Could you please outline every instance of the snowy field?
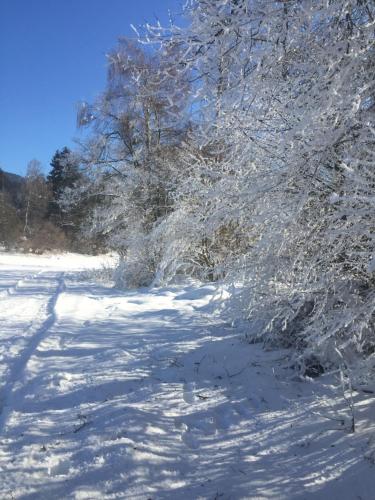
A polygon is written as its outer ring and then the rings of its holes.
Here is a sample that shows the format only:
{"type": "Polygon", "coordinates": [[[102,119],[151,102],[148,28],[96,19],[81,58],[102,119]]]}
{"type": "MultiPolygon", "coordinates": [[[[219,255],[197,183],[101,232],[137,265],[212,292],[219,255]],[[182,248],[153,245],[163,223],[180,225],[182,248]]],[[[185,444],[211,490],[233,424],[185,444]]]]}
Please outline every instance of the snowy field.
{"type": "Polygon", "coordinates": [[[356,432],[350,434],[350,412],[346,400],[335,390],[333,376],[303,381],[288,367],[287,352],[264,351],[259,345],[248,345],[234,330],[212,314],[212,302],[219,296],[214,286],[179,286],[161,289],[121,292],[87,280],[87,269],[101,266],[108,258],[74,256],[25,256],[0,253],[0,434],[0,499],[221,499],[285,499],[373,500],[375,496],[375,395],[361,392],[354,395],[356,432]]]}

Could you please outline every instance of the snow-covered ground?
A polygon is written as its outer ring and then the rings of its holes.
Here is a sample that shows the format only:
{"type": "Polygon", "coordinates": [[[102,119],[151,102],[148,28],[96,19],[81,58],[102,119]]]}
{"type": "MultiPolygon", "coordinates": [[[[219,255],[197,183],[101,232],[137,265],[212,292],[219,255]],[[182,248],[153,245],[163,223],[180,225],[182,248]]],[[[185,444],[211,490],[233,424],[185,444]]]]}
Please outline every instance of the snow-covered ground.
{"type": "Polygon", "coordinates": [[[212,314],[212,302],[218,295],[214,286],[183,285],[161,289],[121,292],[87,280],[87,269],[100,266],[109,259],[78,256],[25,256],[0,253],[0,499],[35,499],[246,499],[351,499],[373,500],[375,496],[375,398],[373,394],[358,393],[354,394],[356,433],[349,433],[350,413],[347,402],[335,389],[333,376],[302,382],[288,366],[287,352],[265,351],[258,345],[249,345],[228,325],[212,314]]]}

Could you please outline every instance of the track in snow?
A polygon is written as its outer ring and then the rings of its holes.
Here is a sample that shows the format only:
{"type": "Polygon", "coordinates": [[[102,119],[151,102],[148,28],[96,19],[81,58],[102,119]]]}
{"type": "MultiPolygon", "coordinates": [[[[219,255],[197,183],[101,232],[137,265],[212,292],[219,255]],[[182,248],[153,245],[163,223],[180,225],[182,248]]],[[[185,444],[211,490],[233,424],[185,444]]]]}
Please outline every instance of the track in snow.
{"type": "MultiPolygon", "coordinates": [[[[28,329],[28,339],[25,347],[13,361],[9,369],[7,377],[0,394],[0,434],[6,424],[8,416],[12,410],[13,391],[16,384],[21,381],[28,362],[37,349],[42,340],[45,338],[49,330],[56,320],[56,313],[55,309],[58,298],[65,288],[64,277],[64,273],[62,273],[56,278],[57,284],[55,290],[46,305],[42,306],[38,313],[45,309],[46,317],[42,323],[34,329],[32,322],[28,329]]],[[[13,294],[17,292],[21,286],[40,276],[42,272],[36,274],[27,276],[18,281],[16,285],[12,288],[13,294]]],[[[37,322],[38,318],[34,320],[37,322]]],[[[9,290],[7,290],[10,296],[9,290]]]]}

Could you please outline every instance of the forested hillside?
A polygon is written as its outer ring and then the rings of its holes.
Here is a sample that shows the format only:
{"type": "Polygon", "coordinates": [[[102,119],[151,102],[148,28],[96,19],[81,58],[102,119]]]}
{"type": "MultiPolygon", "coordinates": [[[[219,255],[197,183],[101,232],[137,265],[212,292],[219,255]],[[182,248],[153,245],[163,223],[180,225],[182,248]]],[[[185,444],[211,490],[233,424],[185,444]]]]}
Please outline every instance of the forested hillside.
{"type": "Polygon", "coordinates": [[[21,200],[21,193],[22,185],[24,181],[22,177],[16,174],[11,173],[3,171],[0,167],[0,180],[1,192],[7,196],[12,205],[16,207],[20,206],[21,200]]]}
{"type": "Polygon", "coordinates": [[[95,252],[97,247],[93,241],[84,238],[80,233],[80,225],[85,216],[86,211],[79,205],[74,208],[64,210],[60,205],[60,198],[65,189],[79,186],[84,180],[84,174],[80,171],[79,166],[72,153],[67,147],[56,153],[51,161],[51,170],[47,178],[43,172],[42,165],[36,160],[29,161],[25,177],[0,170],[0,244],[9,249],[16,249],[24,251],[41,253],[47,250],[77,250],[89,252],[95,252]]]}

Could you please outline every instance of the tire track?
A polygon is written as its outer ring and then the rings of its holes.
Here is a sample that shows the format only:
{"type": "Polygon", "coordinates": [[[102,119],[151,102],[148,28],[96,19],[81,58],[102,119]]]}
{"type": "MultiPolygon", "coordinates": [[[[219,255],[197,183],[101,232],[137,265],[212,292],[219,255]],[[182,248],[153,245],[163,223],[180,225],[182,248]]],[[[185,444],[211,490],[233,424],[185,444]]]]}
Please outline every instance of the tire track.
{"type": "MultiPolygon", "coordinates": [[[[48,301],[46,308],[47,317],[35,331],[27,345],[15,360],[10,368],[8,376],[0,395],[0,433],[3,432],[5,426],[12,411],[15,385],[21,380],[23,376],[28,363],[40,344],[46,337],[50,329],[55,323],[57,319],[56,309],[56,305],[60,295],[65,289],[64,272],[57,276],[57,286],[53,294],[48,301]]],[[[20,282],[25,280],[24,277],[20,282]]]]}

